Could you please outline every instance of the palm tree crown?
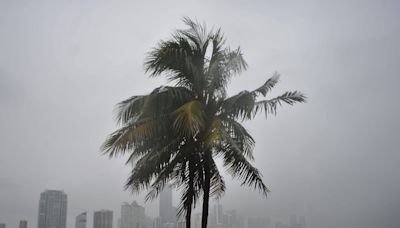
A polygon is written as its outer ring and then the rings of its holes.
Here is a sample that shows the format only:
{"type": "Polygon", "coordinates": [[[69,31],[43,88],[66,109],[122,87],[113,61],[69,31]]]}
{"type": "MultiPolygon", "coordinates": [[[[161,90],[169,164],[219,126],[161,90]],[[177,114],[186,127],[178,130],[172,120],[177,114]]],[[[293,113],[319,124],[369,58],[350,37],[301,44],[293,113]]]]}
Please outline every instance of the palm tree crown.
{"type": "Polygon", "coordinates": [[[133,168],[125,186],[135,192],[150,190],[146,198],[151,199],[157,196],[167,183],[182,190],[180,213],[185,212],[187,227],[190,227],[190,214],[200,195],[203,195],[203,211],[202,228],[207,227],[208,205],[210,195],[218,197],[225,191],[224,181],[214,160],[217,157],[221,157],[227,172],[240,181],[242,185],[251,186],[267,196],[268,189],[262,180],[262,174],[250,163],[253,159],[254,140],[241,122],[253,119],[261,110],[267,115],[276,113],[277,107],[284,103],[291,105],[297,102],[305,102],[305,96],[298,91],[286,92],[276,98],[264,99],[269,91],[275,86],[279,79],[279,75],[275,74],[259,87],[251,91],[246,90],[229,97],[226,92],[227,86],[232,77],[241,73],[247,66],[240,48],[234,49],[225,46],[225,40],[220,29],[208,32],[205,26],[184,17],[188,29],[175,31],[170,39],[159,43],[148,55],[145,62],[145,70],[152,76],[165,76],[169,81],[169,85],[156,88],[149,94],[130,97],[117,105],[117,121],[119,128],[109,136],[101,149],[110,156],[129,154],[127,163],[133,163],[133,168]]]}

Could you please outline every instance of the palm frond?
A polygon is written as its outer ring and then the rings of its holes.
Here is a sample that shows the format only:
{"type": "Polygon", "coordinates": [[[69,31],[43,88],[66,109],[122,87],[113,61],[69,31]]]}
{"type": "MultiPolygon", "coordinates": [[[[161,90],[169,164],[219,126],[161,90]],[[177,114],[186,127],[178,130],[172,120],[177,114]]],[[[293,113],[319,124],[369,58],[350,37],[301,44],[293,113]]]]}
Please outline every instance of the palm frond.
{"type": "Polygon", "coordinates": [[[203,184],[203,175],[202,177],[200,166],[198,166],[199,162],[199,153],[193,153],[189,160],[187,165],[188,169],[186,170],[185,174],[181,173],[181,174],[187,177],[182,179],[176,179],[179,180],[175,182],[175,186],[183,186],[181,197],[181,201],[178,206],[177,217],[182,216],[183,212],[187,212],[190,208],[194,208],[196,204],[200,194],[203,184]]]}
{"type": "Polygon", "coordinates": [[[279,74],[275,73],[273,77],[269,78],[262,86],[250,92],[246,90],[243,91],[224,100],[221,104],[221,116],[225,116],[233,118],[240,118],[243,120],[248,119],[252,119],[259,111],[263,109],[266,115],[269,114],[276,114],[276,109],[279,104],[286,103],[292,105],[297,102],[301,102],[301,103],[306,101],[306,96],[300,92],[296,91],[292,92],[287,92],[275,98],[267,100],[257,101],[257,96],[260,95],[266,96],[266,95],[275,85],[279,80],[279,74]]]}
{"type": "Polygon", "coordinates": [[[244,59],[240,47],[237,48],[237,49],[230,51],[232,50],[228,49],[224,52],[226,52],[226,60],[224,64],[226,69],[226,70],[230,71],[234,74],[238,74],[247,69],[248,65],[244,59]]]}
{"type": "Polygon", "coordinates": [[[185,86],[191,88],[194,82],[195,74],[198,74],[199,70],[196,64],[196,57],[191,45],[188,40],[182,37],[175,36],[173,40],[165,41],[161,41],[156,48],[149,52],[146,58],[145,63],[145,71],[150,73],[152,77],[160,75],[164,73],[170,81],[176,81],[178,85],[185,86]]]}
{"type": "Polygon", "coordinates": [[[212,121],[210,126],[205,133],[204,140],[203,138],[205,145],[204,144],[205,149],[207,149],[212,148],[213,144],[218,141],[221,137],[223,125],[222,126],[222,121],[220,118],[216,117],[212,120],[212,121]]]}
{"type": "Polygon", "coordinates": [[[249,186],[259,191],[266,196],[269,190],[265,184],[263,183],[262,176],[258,169],[257,169],[251,165],[244,155],[244,153],[231,143],[233,140],[229,140],[229,136],[225,136],[226,138],[226,143],[220,147],[217,151],[222,155],[224,166],[227,167],[227,171],[235,178],[241,180],[241,185],[249,186]]]}
{"type": "Polygon", "coordinates": [[[210,196],[212,196],[216,198],[217,199],[221,198],[222,196],[225,192],[226,187],[225,182],[222,175],[220,173],[216,164],[215,163],[214,159],[211,158],[210,161],[210,170],[211,174],[210,187],[211,185],[210,192],[210,196]]]}
{"type": "Polygon", "coordinates": [[[152,117],[154,118],[165,117],[185,103],[189,101],[193,98],[193,94],[185,87],[179,87],[161,86],[152,91],[148,97],[142,109],[141,116],[143,118],[152,117]]]}
{"type": "Polygon", "coordinates": [[[280,76],[277,72],[275,72],[272,77],[267,80],[262,86],[253,91],[254,94],[260,94],[264,96],[265,97],[268,92],[278,83],[280,76]]]}
{"type": "Polygon", "coordinates": [[[222,158],[224,168],[235,178],[240,180],[242,185],[250,186],[266,195],[269,191],[263,182],[261,173],[251,163],[255,141],[240,121],[253,119],[261,110],[267,115],[276,113],[277,107],[285,103],[290,105],[305,102],[307,96],[297,91],[284,93],[280,96],[270,99],[259,100],[259,96],[264,98],[279,81],[279,74],[276,73],[263,84],[254,90],[246,90],[227,98],[226,88],[232,78],[248,68],[240,48],[232,49],[225,45],[225,39],[220,29],[208,31],[205,25],[185,17],[183,21],[187,27],[173,32],[171,38],[160,42],[148,53],[144,63],[145,72],[153,76],[164,76],[174,85],[158,87],[146,95],[133,96],[117,104],[116,109],[116,119],[119,129],[110,134],[101,147],[102,152],[111,157],[127,155],[127,162],[133,166],[125,186],[133,192],[148,190],[146,200],[155,199],[166,185],[170,185],[182,192],[178,214],[186,213],[188,219],[201,193],[207,201],[210,195],[219,199],[225,192],[225,182],[214,160],[218,156],[222,158]]]}
{"type": "Polygon", "coordinates": [[[171,143],[163,148],[158,150],[152,151],[152,153],[148,153],[143,156],[136,162],[126,183],[125,188],[129,189],[133,192],[139,192],[144,189],[147,189],[150,185],[153,179],[163,170],[170,165],[171,157],[175,157],[175,153],[171,153],[171,149],[174,147],[171,143]]]}
{"type": "Polygon", "coordinates": [[[173,126],[176,132],[181,132],[184,136],[192,137],[200,131],[205,125],[205,113],[201,103],[197,100],[193,100],[186,103],[177,109],[173,113],[173,126]]]}
{"type": "Polygon", "coordinates": [[[117,124],[121,124],[123,125],[141,117],[150,117],[148,116],[156,117],[161,115],[165,115],[171,112],[180,106],[193,98],[191,91],[184,87],[161,86],[155,89],[148,95],[133,96],[117,104],[116,109],[116,116],[117,124]]]}
{"type": "Polygon", "coordinates": [[[255,107],[254,114],[255,114],[259,111],[263,110],[265,112],[266,118],[268,114],[272,114],[276,115],[277,110],[276,112],[277,107],[282,105],[284,103],[291,105],[295,104],[297,102],[302,103],[306,101],[306,96],[300,92],[298,91],[295,91],[291,92],[286,92],[283,94],[279,96],[272,99],[259,101],[255,103],[255,107]]]}
{"type": "Polygon", "coordinates": [[[210,37],[211,36],[207,33],[207,29],[205,24],[200,24],[199,22],[191,20],[190,18],[184,16],[183,21],[189,28],[190,29],[182,30],[178,30],[178,33],[183,35],[187,37],[190,41],[191,40],[196,47],[196,49],[201,51],[202,53],[207,47],[206,43],[207,43],[210,37]]]}
{"type": "Polygon", "coordinates": [[[253,110],[255,106],[256,96],[252,93],[248,91],[245,90],[236,95],[235,95],[224,100],[221,105],[221,115],[233,118],[250,119],[253,117],[253,110]]]}
{"type": "Polygon", "coordinates": [[[147,194],[145,198],[146,201],[154,200],[162,192],[164,188],[169,182],[175,178],[180,178],[180,176],[174,175],[174,173],[179,166],[177,165],[180,163],[185,162],[184,160],[183,153],[177,153],[175,157],[171,159],[171,161],[161,170],[155,175],[155,179],[152,183],[151,185],[151,189],[147,194]]]}
{"type": "MultiPolygon", "coordinates": [[[[209,94],[215,95],[220,93],[222,97],[225,97],[225,90],[227,85],[232,77],[233,76],[241,73],[242,71],[247,69],[247,64],[244,59],[240,48],[233,50],[226,48],[225,50],[221,50],[220,44],[218,42],[223,42],[222,40],[218,40],[217,42],[214,42],[213,53],[208,67],[206,73],[208,84],[207,89],[209,94]]],[[[217,39],[221,39],[223,38],[219,38],[217,35],[217,39]]]]}
{"type": "Polygon", "coordinates": [[[111,157],[122,155],[129,151],[135,156],[140,156],[144,150],[135,150],[141,146],[145,146],[146,141],[150,138],[154,139],[158,139],[166,136],[171,135],[171,131],[168,125],[166,119],[162,118],[152,119],[154,118],[148,118],[132,122],[110,134],[110,135],[103,144],[101,148],[104,154],[107,154],[111,157]]]}
{"type": "Polygon", "coordinates": [[[141,96],[133,96],[117,104],[116,109],[116,118],[117,124],[126,124],[129,120],[130,122],[133,118],[137,118],[140,114],[144,105],[145,102],[148,96],[144,95],[139,95],[141,96]]]}
{"type": "Polygon", "coordinates": [[[248,131],[240,123],[233,119],[229,118],[225,118],[223,121],[224,125],[224,131],[222,131],[222,136],[225,136],[225,140],[228,140],[231,145],[232,146],[236,148],[237,150],[242,151],[243,154],[247,159],[254,160],[253,154],[253,150],[255,145],[255,141],[248,131]],[[228,138],[227,139],[226,134],[228,134],[228,138]]]}

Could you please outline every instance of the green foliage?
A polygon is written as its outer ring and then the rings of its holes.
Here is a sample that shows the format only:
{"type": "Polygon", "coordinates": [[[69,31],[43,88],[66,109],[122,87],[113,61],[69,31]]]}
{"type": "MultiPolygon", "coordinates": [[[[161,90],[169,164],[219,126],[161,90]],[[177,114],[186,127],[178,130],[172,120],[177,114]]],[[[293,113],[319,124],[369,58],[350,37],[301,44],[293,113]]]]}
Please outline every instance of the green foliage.
{"type": "Polygon", "coordinates": [[[145,95],[134,96],[116,105],[116,122],[120,128],[108,136],[101,149],[111,157],[128,155],[127,163],[134,165],[125,187],[135,192],[149,190],[146,200],[155,199],[167,184],[182,190],[181,202],[179,213],[186,212],[186,218],[190,219],[191,210],[202,193],[204,197],[203,203],[208,202],[208,193],[215,197],[221,197],[225,190],[225,182],[214,160],[217,156],[222,158],[224,167],[231,176],[241,181],[242,185],[250,186],[265,195],[270,191],[263,182],[261,173],[251,164],[255,142],[253,138],[240,122],[253,119],[261,110],[267,115],[277,113],[277,107],[285,103],[290,105],[305,102],[306,97],[298,91],[288,92],[271,99],[264,99],[268,93],[279,81],[279,75],[276,73],[258,88],[252,91],[246,90],[227,98],[226,87],[232,78],[248,68],[240,48],[231,49],[225,45],[225,40],[220,29],[208,31],[205,26],[193,21],[188,18],[183,18],[188,29],[175,31],[169,40],[160,42],[154,49],[149,52],[145,62],[145,71],[154,77],[159,76],[166,77],[172,85],[160,87],[145,95]],[[210,58],[206,56],[207,50],[211,50],[210,58]]]}

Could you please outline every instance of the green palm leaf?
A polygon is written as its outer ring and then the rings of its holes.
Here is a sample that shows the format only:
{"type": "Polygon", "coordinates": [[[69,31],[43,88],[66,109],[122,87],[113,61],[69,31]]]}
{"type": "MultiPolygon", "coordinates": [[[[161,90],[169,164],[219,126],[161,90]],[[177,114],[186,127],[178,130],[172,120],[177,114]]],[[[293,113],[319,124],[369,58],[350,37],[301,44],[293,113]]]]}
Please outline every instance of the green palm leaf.
{"type": "Polygon", "coordinates": [[[173,126],[175,130],[185,136],[192,137],[196,135],[205,125],[205,113],[202,105],[198,100],[194,100],[186,103],[180,107],[172,113],[173,117],[173,126]]]}
{"type": "Polygon", "coordinates": [[[258,111],[262,110],[264,111],[266,116],[268,115],[266,114],[272,114],[276,115],[276,111],[277,107],[282,105],[284,103],[291,105],[293,105],[297,102],[302,103],[306,101],[306,96],[300,92],[296,91],[292,91],[294,92],[286,92],[283,94],[277,97],[268,100],[264,100],[256,102],[255,105],[255,109],[254,111],[255,115],[258,111]]]}
{"type": "Polygon", "coordinates": [[[208,31],[206,26],[188,18],[183,19],[187,28],[175,31],[170,39],[159,42],[157,46],[148,53],[144,64],[145,70],[151,77],[160,76],[166,77],[170,84],[156,88],[148,94],[133,96],[117,104],[116,109],[116,121],[119,129],[110,134],[101,147],[102,151],[111,157],[127,155],[127,162],[133,166],[125,187],[133,192],[148,190],[146,200],[155,199],[167,184],[182,191],[178,214],[185,214],[187,228],[190,228],[191,211],[202,194],[203,199],[202,228],[207,228],[208,205],[210,196],[218,198],[224,194],[226,186],[222,175],[214,160],[217,156],[222,158],[223,166],[232,177],[240,180],[241,184],[258,190],[266,196],[269,191],[263,181],[260,171],[249,162],[254,160],[253,152],[256,142],[240,121],[252,120],[259,112],[264,111],[266,115],[276,114],[278,106],[305,102],[306,96],[299,91],[287,92],[272,99],[264,98],[279,81],[279,74],[275,74],[259,87],[254,90],[246,90],[227,98],[227,85],[234,76],[247,69],[247,64],[240,48],[233,49],[225,45],[226,41],[220,29],[208,31]]]}

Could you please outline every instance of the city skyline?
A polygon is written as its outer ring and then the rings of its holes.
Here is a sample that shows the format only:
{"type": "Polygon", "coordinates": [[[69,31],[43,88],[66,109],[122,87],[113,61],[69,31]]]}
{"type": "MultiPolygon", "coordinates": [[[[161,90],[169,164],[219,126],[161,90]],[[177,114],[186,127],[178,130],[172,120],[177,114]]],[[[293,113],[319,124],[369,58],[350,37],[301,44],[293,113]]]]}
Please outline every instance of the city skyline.
{"type": "MultiPolygon", "coordinates": [[[[120,218],[117,217],[117,225],[114,224],[114,215],[117,215],[113,210],[105,209],[93,210],[93,228],[181,228],[185,227],[184,218],[177,218],[176,214],[165,213],[161,208],[172,208],[174,213],[176,210],[172,203],[172,193],[171,188],[167,188],[164,194],[160,194],[158,215],[150,216],[145,213],[146,207],[139,205],[135,200],[130,203],[125,202],[121,203],[120,218]],[[175,217],[162,221],[160,214],[175,217]]],[[[209,228],[306,228],[305,216],[300,216],[298,219],[296,215],[291,215],[286,223],[278,219],[273,227],[269,216],[265,217],[244,216],[235,209],[224,210],[223,206],[219,200],[213,203],[210,208],[209,221],[209,228]]],[[[52,221],[62,222],[67,220],[67,214],[63,215],[65,209],[67,204],[67,194],[62,190],[51,190],[47,189],[40,194],[39,207],[39,220],[47,214],[53,216],[47,219],[52,221]]],[[[88,227],[88,213],[86,210],[75,217],[74,228],[84,228],[88,227]]],[[[192,228],[201,228],[201,213],[197,212],[192,215],[192,228]]],[[[27,228],[28,221],[24,220],[20,220],[19,224],[19,228],[27,228]]],[[[0,222],[0,228],[10,228],[5,224],[0,222]]],[[[45,222],[45,226],[50,227],[53,223],[45,222]]],[[[43,220],[38,226],[43,224],[43,220]]]]}
{"type": "MultiPolygon", "coordinates": [[[[0,0],[0,136],[2,148],[0,154],[0,223],[6,224],[7,228],[18,228],[20,219],[28,221],[28,228],[37,228],[39,194],[45,189],[63,189],[68,195],[67,228],[74,228],[76,216],[85,211],[88,215],[87,228],[93,228],[93,212],[102,208],[114,210],[114,227],[120,212],[121,202],[137,202],[146,207],[146,213],[153,217],[158,215],[158,200],[145,203],[144,199],[147,192],[136,194],[124,188],[131,171],[130,164],[126,165],[128,155],[113,159],[101,154],[100,148],[107,136],[115,129],[115,104],[135,94],[143,95],[168,82],[164,77],[149,77],[143,66],[148,52],[162,40],[168,40],[175,29],[185,29],[182,18],[186,16],[206,24],[209,29],[221,29],[226,39],[226,44],[233,48],[239,47],[248,65],[247,70],[230,81],[226,93],[230,96],[244,90],[252,91],[257,88],[276,71],[281,74],[281,79],[270,95],[274,97],[282,91],[298,89],[309,97],[307,104],[278,108],[278,114],[269,116],[267,120],[261,116],[243,125],[254,138],[254,166],[258,168],[271,192],[267,198],[262,198],[257,192],[241,187],[241,181],[232,180],[230,173],[222,173],[227,189],[220,202],[227,209],[235,209],[244,216],[270,216],[274,226],[277,220],[288,226],[288,217],[293,214],[306,217],[306,225],[310,228],[355,228],[398,227],[400,159],[398,133],[400,127],[399,78],[400,66],[400,0],[361,0],[239,1],[223,0],[185,1],[181,0],[159,1],[146,1],[0,0]]],[[[181,189],[173,189],[173,205],[179,205],[181,189]]],[[[193,213],[201,212],[200,202],[193,213]]],[[[224,164],[219,158],[217,165],[224,164]]]]}

